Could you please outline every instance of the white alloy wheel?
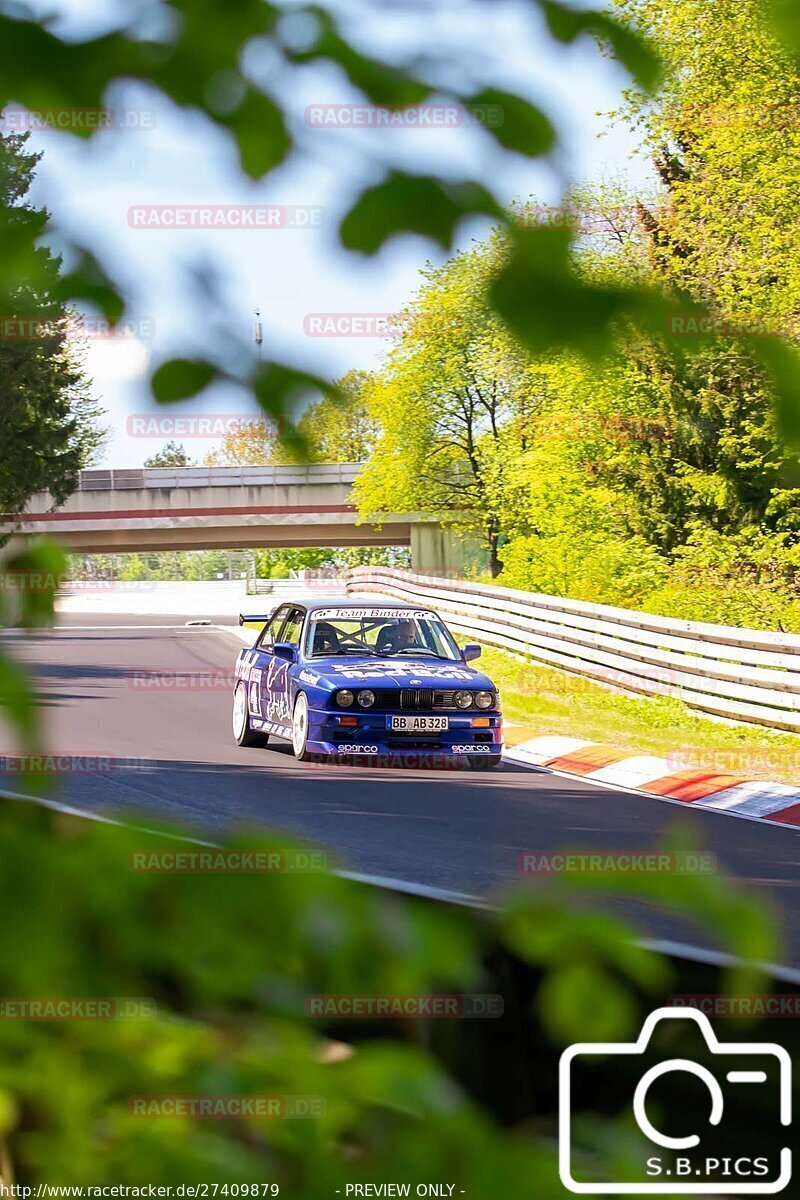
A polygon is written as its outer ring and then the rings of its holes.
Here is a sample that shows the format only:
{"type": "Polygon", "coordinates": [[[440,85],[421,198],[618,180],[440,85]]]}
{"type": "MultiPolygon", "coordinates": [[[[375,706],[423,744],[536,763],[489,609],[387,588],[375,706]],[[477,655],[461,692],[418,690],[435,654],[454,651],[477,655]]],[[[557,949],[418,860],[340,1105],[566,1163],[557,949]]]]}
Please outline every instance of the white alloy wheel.
{"type": "Polygon", "coordinates": [[[300,761],[306,760],[309,756],[307,749],[309,726],[309,714],[308,701],[305,693],[301,692],[297,696],[293,712],[292,731],[292,744],[295,757],[300,761]]]}
{"type": "Polygon", "coordinates": [[[267,745],[268,739],[267,735],[251,728],[248,711],[247,686],[243,681],[239,681],[234,692],[232,719],[232,726],[234,738],[240,746],[251,747],[263,747],[267,745]]]}
{"type": "Polygon", "coordinates": [[[233,704],[232,722],[234,738],[239,742],[246,728],[247,720],[246,691],[240,682],[235,689],[233,704]]]}

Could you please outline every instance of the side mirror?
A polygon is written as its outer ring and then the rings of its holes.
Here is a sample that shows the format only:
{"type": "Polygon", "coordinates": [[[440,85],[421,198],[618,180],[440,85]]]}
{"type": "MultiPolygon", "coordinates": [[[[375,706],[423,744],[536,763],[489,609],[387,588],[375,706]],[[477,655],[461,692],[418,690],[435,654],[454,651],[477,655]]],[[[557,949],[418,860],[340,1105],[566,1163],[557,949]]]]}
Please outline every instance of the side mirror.
{"type": "Polygon", "coordinates": [[[272,648],[272,653],[278,658],[290,663],[296,662],[298,657],[296,647],[290,643],[284,642],[276,642],[272,648]]]}
{"type": "Polygon", "coordinates": [[[475,644],[467,644],[462,649],[462,656],[464,661],[467,662],[475,660],[481,657],[482,651],[482,646],[475,644]]]}

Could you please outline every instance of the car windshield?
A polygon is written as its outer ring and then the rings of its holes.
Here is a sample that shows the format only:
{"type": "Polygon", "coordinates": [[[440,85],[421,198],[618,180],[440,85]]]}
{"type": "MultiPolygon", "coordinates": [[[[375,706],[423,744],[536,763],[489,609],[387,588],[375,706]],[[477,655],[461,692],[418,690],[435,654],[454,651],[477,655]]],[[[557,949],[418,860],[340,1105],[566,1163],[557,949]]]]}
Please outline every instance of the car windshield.
{"type": "Polygon", "coordinates": [[[306,653],[313,657],[356,655],[393,656],[421,656],[426,655],[453,660],[460,659],[460,653],[452,637],[438,616],[427,610],[363,608],[319,610],[310,614],[306,646],[306,653]]]}

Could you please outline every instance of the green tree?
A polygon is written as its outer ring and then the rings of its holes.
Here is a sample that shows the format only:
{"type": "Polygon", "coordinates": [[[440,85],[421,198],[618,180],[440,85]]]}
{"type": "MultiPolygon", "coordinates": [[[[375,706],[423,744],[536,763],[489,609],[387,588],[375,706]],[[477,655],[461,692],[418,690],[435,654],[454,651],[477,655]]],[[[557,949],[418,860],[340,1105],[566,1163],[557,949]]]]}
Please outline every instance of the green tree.
{"type": "Polygon", "coordinates": [[[800,266],[797,256],[799,211],[796,182],[800,174],[800,125],[797,102],[800,82],[797,59],[778,41],[770,24],[772,0],[656,0],[617,0],[620,11],[653,39],[667,67],[664,85],[656,103],[636,91],[629,94],[629,114],[643,131],[668,199],[656,213],[648,212],[654,258],[667,278],[726,316],[743,320],[743,327],[800,338],[800,266]]]}
{"type": "Polygon", "coordinates": [[[374,379],[373,373],[353,369],[336,382],[337,396],[323,398],[306,409],[298,423],[298,429],[308,449],[308,458],[313,462],[342,463],[361,463],[367,460],[378,436],[378,425],[371,415],[365,397],[374,379]]]}
{"type": "Polygon", "coordinates": [[[400,338],[388,355],[385,367],[368,385],[366,399],[370,415],[381,429],[374,450],[354,488],[361,516],[374,519],[385,513],[419,511],[443,515],[459,528],[479,532],[488,549],[493,576],[500,571],[501,518],[489,480],[504,426],[511,422],[523,439],[537,407],[536,380],[526,368],[526,357],[493,312],[489,302],[489,288],[508,256],[508,244],[499,234],[486,245],[470,248],[439,268],[426,268],[422,288],[404,315],[400,338]]]}
{"type": "Polygon", "coordinates": [[[173,441],[168,441],[163,448],[146,459],[144,463],[145,468],[170,468],[189,467],[195,465],[188,455],[184,446],[173,441]]]}
{"type": "Polygon", "coordinates": [[[263,420],[244,421],[235,429],[225,434],[221,446],[208,452],[204,458],[204,465],[220,467],[239,466],[260,466],[273,465],[276,461],[276,450],[277,438],[275,428],[263,420]]]}
{"type": "MultiPolygon", "coordinates": [[[[82,344],[76,336],[75,318],[61,295],[60,259],[43,246],[36,250],[37,277],[35,286],[21,281],[14,290],[13,303],[0,323],[0,445],[3,454],[0,475],[0,513],[20,513],[31,495],[46,490],[60,504],[76,486],[78,470],[92,462],[106,435],[99,425],[100,409],[91,394],[90,384],[82,364],[82,344]]],[[[0,135],[0,221],[11,236],[23,240],[40,229],[47,214],[26,201],[40,155],[26,150],[28,135],[0,135]]]]}

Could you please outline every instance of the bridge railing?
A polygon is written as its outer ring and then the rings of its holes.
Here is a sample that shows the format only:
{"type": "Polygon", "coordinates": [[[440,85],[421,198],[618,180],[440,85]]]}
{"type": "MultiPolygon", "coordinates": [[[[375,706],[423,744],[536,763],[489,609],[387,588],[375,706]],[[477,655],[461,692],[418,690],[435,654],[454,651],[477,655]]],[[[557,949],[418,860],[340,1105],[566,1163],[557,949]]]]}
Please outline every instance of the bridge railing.
{"type": "Polygon", "coordinates": [[[436,609],[454,631],[490,645],[631,693],[678,697],[690,707],[721,717],[800,733],[800,636],[673,619],[625,609],[464,581],[423,576],[402,570],[380,567],[355,567],[347,572],[347,592],[384,594],[436,609]]]}
{"type": "Polygon", "coordinates": [[[349,463],[345,464],[319,464],[294,466],[234,467],[193,467],[143,468],[81,471],[78,488],[82,491],[103,491],[160,488],[181,488],[225,486],[275,486],[341,484],[353,484],[360,470],[360,464],[349,463]]]}

